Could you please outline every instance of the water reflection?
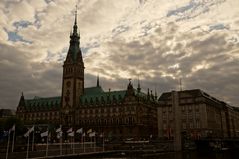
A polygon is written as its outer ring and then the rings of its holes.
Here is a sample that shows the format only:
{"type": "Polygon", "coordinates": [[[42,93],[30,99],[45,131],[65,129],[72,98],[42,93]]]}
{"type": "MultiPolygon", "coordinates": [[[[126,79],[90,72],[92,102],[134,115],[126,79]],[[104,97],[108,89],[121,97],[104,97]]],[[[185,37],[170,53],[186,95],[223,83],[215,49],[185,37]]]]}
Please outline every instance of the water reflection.
{"type": "Polygon", "coordinates": [[[171,152],[173,153],[155,154],[149,154],[142,156],[137,156],[137,154],[128,157],[117,156],[119,157],[99,157],[94,159],[239,159],[239,152],[235,152],[229,151],[228,152],[224,152],[214,153],[213,152],[205,154],[204,152],[204,154],[196,152],[185,152],[177,153],[171,152]]]}

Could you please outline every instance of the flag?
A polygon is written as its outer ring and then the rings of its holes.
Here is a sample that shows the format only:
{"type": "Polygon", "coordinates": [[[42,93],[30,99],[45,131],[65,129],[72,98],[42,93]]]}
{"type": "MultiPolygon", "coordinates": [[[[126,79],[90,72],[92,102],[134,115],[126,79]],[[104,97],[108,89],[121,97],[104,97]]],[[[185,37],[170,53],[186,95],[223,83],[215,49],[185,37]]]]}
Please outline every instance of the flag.
{"type": "Polygon", "coordinates": [[[74,131],[69,133],[68,132],[68,136],[69,136],[73,137],[74,135],[74,131]]]}
{"type": "Polygon", "coordinates": [[[57,129],[56,130],[57,133],[61,132],[61,127],[57,129]]]}
{"type": "Polygon", "coordinates": [[[67,130],[67,133],[69,133],[73,131],[73,129],[71,128],[67,130]]]}
{"type": "Polygon", "coordinates": [[[48,131],[41,133],[41,137],[49,136],[48,135],[48,131]]]}
{"type": "Polygon", "coordinates": [[[57,132],[57,137],[58,139],[62,137],[63,132],[61,130],[58,134],[57,132]]]}
{"type": "Polygon", "coordinates": [[[83,132],[83,128],[81,128],[77,130],[76,133],[82,134],[83,132]]]}
{"type": "Polygon", "coordinates": [[[7,131],[3,131],[3,137],[5,137],[9,135],[9,132],[7,131]]]}
{"type": "Polygon", "coordinates": [[[28,137],[30,133],[34,131],[34,126],[28,130],[24,135],[24,137],[28,137]]]}
{"type": "Polygon", "coordinates": [[[87,134],[91,133],[92,131],[92,129],[89,129],[87,132],[87,134]]]}
{"type": "Polygon", "coordinates": [[[10,130],[9,128],[9,132],[14,131],[15,131],[15,123],[10,130]]]}
{"type": "Polygon", "coordinates": [[[97,133],[93,132],[89,134],[89,137],[94,137],[96,134],[97,133]]]}

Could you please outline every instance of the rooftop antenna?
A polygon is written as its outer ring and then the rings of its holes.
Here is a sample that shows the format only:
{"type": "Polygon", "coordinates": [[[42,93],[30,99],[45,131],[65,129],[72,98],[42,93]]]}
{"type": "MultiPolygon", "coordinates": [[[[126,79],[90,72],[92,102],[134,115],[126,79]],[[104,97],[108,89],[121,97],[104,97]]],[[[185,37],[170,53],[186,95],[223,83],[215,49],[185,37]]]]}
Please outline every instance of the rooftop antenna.
{"type": "Polygon", "coordinates": [[[182,79],[181,78],[179,79],[180,91],[182,91],[182,79]]]}

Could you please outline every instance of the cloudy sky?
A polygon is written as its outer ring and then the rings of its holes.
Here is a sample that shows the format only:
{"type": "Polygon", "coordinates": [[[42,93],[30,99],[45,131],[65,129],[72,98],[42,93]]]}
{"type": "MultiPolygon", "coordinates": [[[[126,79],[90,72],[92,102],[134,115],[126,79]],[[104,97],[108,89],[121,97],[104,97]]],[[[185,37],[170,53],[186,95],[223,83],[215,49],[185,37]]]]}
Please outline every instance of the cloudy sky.
{"type": "Polygon", "coordinates": [[[69,35],[73,26],[75,5],[78,4],[78,25],[81,37],[81,44],[85,65],[85,82],[87,87],[96,85],[96,74],[100,75],[101,84],[105,90],[112,89],[126,89],[129,78],[133,79],[133,83],[136,88],[138,76],[141,82],[142,89],[145,91],[149,88],[157,91],[159,96],[164,91],[179,90],[179,79],[182,78],[183,89],[193,89],[198,88],[221,100],[225,101],[232,105],[239,106],[239,98],[237,97],[239,89],[239,0],[233,0],[107,0],[0,0],[0,108],[16,108],[22,91],[24,92],[25,98],[31,98],[35,96],[57,96],[61,94],[62,71],[62,65],[69,46],[69,35]]]}

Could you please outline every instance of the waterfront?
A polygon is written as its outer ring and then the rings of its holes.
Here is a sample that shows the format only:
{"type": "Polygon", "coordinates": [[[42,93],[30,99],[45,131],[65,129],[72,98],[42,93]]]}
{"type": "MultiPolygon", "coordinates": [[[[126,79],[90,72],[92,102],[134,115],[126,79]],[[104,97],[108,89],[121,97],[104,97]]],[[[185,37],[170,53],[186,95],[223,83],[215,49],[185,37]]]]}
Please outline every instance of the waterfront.
{"type": "MultiPolygon", "coordinates": [[[[69,154],[59,155],[52,155],[53,151],[52,150],[51,155],[47,156],[48,157],[44,156],[44,151],[40,151],[30,152],[29,154],[29,158],[54,158],[73,159],[238,159],[239,157],[239,152],[235,150],[220,151],[216,152],[215,151],[199,152],[195,150],[195,151],[173,152],[166,152],[152,151],[148,151],[143,153],[139,151],[131,151],[119,150],[117,151],[96,152],[82,153],[69,154]]],[[[14,152],[16,153],[11,153],[8,158],[9,159],[21,158],[25,158],[26,154],[26,152],[14,152]]],[[[0,153],[0,159],[1,159],[5,158],[5,153],[0,153]]]]}
{"type": "MultiPolygon", "coordinates": [[[[148,154],[143,156],[133,155],[125,157],[116,156],[114,157],[107,156],[99,157],[94,157],[94,159],[238,159],[239,157],[239,152],[229,151],[225,152],[219,152],[217,153],[213,152],[205,154],[204,152],[204,154],[196,152],[174,152],[159,154],[148,154]]],[[[80,158],[83,159],[90,159],[88,158],[80,158]]]]}

